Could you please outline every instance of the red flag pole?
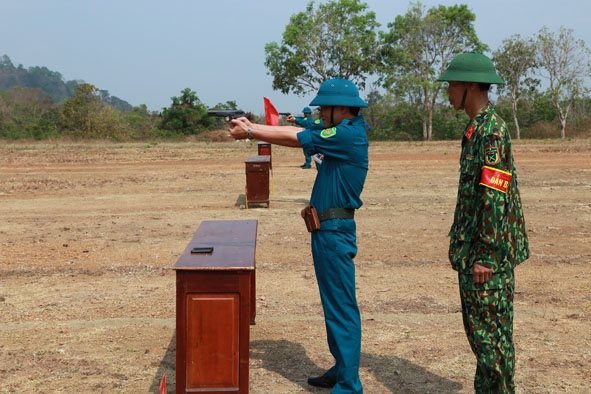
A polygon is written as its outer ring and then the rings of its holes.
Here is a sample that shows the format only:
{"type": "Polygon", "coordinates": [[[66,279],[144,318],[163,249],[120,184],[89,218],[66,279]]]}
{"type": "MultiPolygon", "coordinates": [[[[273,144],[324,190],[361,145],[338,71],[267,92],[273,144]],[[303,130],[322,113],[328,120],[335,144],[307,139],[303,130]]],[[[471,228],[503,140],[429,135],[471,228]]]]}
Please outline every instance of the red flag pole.
{"type": "MultiPolygon", "coordinates": [[[[279,114],[276,108],[268,98],[264,97],[265,120],[267,125],[279,125],[279,114]]],[[[274,190],[274,181],[272,167],[271,168],[271,192],[275,191],[274,190]]]]}

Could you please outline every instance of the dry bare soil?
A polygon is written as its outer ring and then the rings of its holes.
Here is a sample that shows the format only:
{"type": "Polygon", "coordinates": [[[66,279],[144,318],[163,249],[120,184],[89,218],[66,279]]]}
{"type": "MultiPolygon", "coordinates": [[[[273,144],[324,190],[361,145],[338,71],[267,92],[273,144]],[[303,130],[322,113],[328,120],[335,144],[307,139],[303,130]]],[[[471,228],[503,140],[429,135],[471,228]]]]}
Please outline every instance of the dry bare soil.
{"type": "MultiPolygon", "coordinates": [[[[256,143],[55,143],[0,143],[0,393],[157,393],[162,374],[167,374],[169,394],[175,388],[175,272],[172,268],[202,220],[258,219],[257,250],[257,325],[251,326],[250,393],[328,393],[306,385],[306,378],[331,366],[309,246],[309,236],[298,213],[306,203],[317,171],[299,169],[304,157],[299,150],[273,146],[270,207],[241,209],[245,183],[245,158],[257,154],[256,143]]],[[[452,221],[458,175],[459,142],[402,143],[372,143],[370,150],[370,170],[363,196],[365,204],[357,214],[359,251],[356,259],[358,295],[363,320],[362,379],[366,393],[470,393],[475,363],[463,333],[456,278],[447,261],[447,233],[452,221]]],[[[513,142],[533,257],[517,269],[515,324],[518,393],[589,393],[591,389],[591,246],[591,140],[513,142]]]]}

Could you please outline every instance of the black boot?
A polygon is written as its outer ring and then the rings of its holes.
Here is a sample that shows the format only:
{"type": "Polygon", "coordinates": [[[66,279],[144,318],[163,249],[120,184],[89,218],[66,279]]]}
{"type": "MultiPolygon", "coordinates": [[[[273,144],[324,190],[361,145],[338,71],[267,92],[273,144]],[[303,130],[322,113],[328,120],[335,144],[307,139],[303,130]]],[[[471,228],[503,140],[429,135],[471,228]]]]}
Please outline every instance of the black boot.
{"type": "Polygon", "coordinates": [[[309,385],[317,387],[326,388],[331,388],[335,386],[336,384],[336,380],[324,374],[324,375],[319,376],[315,377],[309,377],[307,381],[309,385]]]}

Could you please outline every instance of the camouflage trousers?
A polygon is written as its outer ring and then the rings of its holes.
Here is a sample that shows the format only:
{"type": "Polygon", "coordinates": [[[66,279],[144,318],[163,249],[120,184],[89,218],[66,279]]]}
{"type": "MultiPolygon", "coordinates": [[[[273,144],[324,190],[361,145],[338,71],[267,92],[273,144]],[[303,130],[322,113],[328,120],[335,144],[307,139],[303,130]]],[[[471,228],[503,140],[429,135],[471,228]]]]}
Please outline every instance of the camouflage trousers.
{"type": "Polygon", "coordinates": [[[514,281],[510,281],[502,289],[479,290],[469,289],[464,286],[460,286],[460,291],[464,328],[471,348],[476,357],[477,365],[474,381],[475,394],[486,394],[515,393],[514,377],[515,367],[515,353],[513,339],[513,315],[514,281]]]}

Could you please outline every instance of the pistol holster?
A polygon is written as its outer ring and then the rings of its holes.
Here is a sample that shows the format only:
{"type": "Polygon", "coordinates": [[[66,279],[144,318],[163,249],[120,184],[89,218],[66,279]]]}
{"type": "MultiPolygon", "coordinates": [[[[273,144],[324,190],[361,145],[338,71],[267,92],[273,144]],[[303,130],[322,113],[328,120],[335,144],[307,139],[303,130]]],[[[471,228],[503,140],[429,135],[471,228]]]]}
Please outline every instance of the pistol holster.
{"type": "Polygon", "coordinates": [[[320,221],[315,207],[309,205],[302,209],[301,214],[302,218],[303,218],[307,228],[308,232],[312,232],[316,231],[320,229],[320,221]]]}

